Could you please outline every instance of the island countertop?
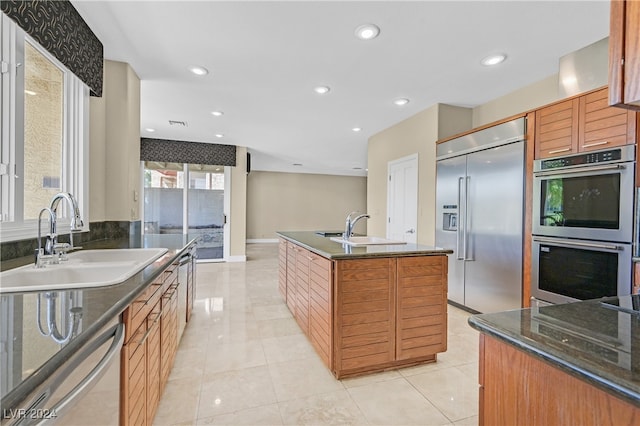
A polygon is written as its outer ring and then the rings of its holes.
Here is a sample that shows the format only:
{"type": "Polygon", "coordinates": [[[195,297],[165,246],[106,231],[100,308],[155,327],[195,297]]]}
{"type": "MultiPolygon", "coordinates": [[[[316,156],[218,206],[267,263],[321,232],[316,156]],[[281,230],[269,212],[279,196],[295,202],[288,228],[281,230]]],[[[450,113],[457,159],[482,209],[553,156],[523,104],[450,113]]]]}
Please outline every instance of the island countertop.
{"type": "MultiPolygon", "coordinates": [[[[11,334],[13,343],[10,351],[4,351],[0,354],[2,358],[9,357],[13,359],[2,359],[1,365],[12,369],[0,371],[0,375],[6,378],[0,397],[3,409],[17,408],[22,400],[62,365],[103,327],[123,312],[125,308],[141,294],[165,268],[178,259],[195,240],[197,236],[181,235],[150,235],[143,237],[142,241],[132,242],[128,239],[104,240],[83,244],[85,249],[160,248],[168,248],[167,252],[154,262],[122,283],[103,287],[64,290],[56,292],[58,298],[64,298],[72,292],[82,300],[82,311],[81,330],[66,343],[60,344],[38,331],[37,307],[39,298],[45,298],[48,292],[14,292],[1,294],[3,315],[2,321],[12,326],[8,330],[11,334]]],[[[9,269],[33,262],[33,256],[2,263],[10,263],[9,269]]]]}
{"type": "Polygon", "coordinates": [[[640,407],[640,310],[640,295],[605,298],[579,302],[476,315],[470,317],[469,324],[480,332],[498,339],[511,345],[534,357],[542,360],[567,373],[640,407]]]}
{"type": "Polygon", "coordinates": [[[388,257],[438,255],[452,254],[454,251],[438,247],[410,243],[404,244],[353,246],[336,242],[332,240],[327,236],[323,236],[314,231],[278,231],[276,234],[285,239],[301,246],[316,254],[329,259],[388,257]]]}

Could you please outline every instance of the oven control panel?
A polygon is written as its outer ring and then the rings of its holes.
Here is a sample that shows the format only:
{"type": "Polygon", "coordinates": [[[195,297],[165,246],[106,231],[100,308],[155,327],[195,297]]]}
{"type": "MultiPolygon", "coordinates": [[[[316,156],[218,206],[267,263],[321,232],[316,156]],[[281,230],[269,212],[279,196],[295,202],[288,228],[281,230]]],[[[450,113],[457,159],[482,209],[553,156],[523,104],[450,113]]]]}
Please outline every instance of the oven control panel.
{"type": "Polygon", "coordinates": [[[540,170],[546,170],[574,166],[584,165],[598,163],[617,161],[622,159],[621,149],[610,150],[588,153],[546,160],[542,160],[540,163],[540,170]]]}

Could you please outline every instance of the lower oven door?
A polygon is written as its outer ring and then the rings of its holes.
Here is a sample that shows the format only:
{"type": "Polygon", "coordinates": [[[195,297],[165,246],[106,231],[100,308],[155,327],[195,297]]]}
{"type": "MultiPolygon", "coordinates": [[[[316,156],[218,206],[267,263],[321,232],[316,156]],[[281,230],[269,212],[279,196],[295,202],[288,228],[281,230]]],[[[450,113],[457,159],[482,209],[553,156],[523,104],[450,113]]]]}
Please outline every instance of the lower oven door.
{"type": "Polygon", "coordinates": [[[632,244],[602,242],[533,236],[532,263],[532,297],[552,303],[561,303],[598,298],[608,296],[617,296],[631,294],[632,244]]]}

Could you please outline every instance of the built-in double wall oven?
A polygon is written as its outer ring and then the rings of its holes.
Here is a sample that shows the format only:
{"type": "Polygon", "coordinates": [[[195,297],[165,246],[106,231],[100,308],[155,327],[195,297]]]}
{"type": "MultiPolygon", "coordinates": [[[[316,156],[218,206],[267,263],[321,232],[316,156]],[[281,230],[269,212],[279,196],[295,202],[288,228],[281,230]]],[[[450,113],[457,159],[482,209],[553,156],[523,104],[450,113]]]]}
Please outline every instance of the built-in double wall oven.
{"type": "Polygon", "coordinates": [[[631,294],[632,249],[634,213],[635,145],[626,145],[617,148],[577,154],[565,157],[539,160],[534,161],[533,209],[532,290],[531,294],[534,299],[552,303],[560,303],[604,297],[631,294]]]}

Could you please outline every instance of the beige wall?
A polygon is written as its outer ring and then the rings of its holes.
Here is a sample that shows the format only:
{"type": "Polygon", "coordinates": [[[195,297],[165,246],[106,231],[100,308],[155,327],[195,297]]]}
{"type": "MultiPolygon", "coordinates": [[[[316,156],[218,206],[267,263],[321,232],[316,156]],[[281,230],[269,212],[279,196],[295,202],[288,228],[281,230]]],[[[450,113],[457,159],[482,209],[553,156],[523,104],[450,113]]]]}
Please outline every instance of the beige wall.
{"type": "Polygon", "coordinates": [[[418,152],[418,220],[417,239],[418,243],[432,245],[435,239],[435,209],[433,204],[435,199],[435,142],[440,138],[468,130],[471,123],[471,110],[445,105],[435,105],[369,138],[368,154],[367,209],[370,215],[368,234],[386,237],[387,197],[387,168],[389,162],[418,152]]]}
{"type": "Polygon", "coordinates": [[[128,64],[114,61],[104,61],[104,81],[102,98],[92,98],[90,106],[91,115],[90,134],[90,221],[128,221],[140,219],[140,138],[140,80],[128,64]],[[134,200],[134,190],[137,194],[137,200],[134,200]]]}
{"type": "MultiPolygon", "coordinates": [[[[367,179],[362,177],[253,171],[248,175],[247,196],[247,239],[268,239],[277,238],[276,231],[320,230],[343,230],[346,215],[352,211],[365,212],[367,207],[367,179]]],[[[356,226],[356,232],[363,233],[367,232],[367,221],[360,221],[356,226]]]]}
{"type": "Polygon", "coordinates": [[[517,114],[528,111],[559,100],[558,79],[558,74],[554,74],[544,79],[510,93],[479,106],[473,108],[473,128],[478,127],[517,114]]]}

